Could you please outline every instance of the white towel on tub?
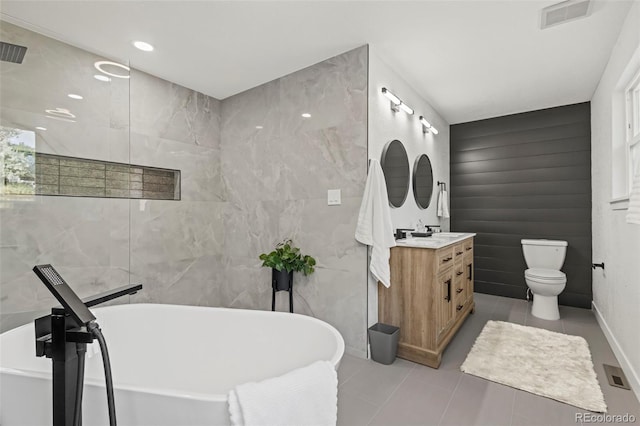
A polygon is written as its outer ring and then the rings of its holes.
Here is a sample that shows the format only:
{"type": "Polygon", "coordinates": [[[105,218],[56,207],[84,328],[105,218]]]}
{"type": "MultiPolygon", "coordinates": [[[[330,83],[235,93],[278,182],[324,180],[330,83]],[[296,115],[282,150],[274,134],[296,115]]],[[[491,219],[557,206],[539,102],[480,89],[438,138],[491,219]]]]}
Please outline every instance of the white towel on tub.
{"type": "Polygon", "coordinates": [[[238,386],[228,394],[229,411],[232,426],[335,426],[337,421],[337,389],[338,383],[336,370],[329,361],[318,361],[308,366],[297,369],[278,377],[272,378],[259,382],[250,382],[238,386]]]}

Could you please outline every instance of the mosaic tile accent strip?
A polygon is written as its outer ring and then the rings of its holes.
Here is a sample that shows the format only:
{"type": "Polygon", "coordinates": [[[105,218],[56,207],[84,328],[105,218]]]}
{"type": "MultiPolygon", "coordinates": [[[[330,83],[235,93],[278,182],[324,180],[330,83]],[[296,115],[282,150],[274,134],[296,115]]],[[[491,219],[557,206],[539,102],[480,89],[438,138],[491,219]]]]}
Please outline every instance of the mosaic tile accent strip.
{"type": "Polygon", "coordinates": [[[181,178],[179,170],[165,169],[69,157],[47,154],[35,153],[35,194],[43,195],[89,197],[176,200],[180,200],[180,188],[181,178]]]}

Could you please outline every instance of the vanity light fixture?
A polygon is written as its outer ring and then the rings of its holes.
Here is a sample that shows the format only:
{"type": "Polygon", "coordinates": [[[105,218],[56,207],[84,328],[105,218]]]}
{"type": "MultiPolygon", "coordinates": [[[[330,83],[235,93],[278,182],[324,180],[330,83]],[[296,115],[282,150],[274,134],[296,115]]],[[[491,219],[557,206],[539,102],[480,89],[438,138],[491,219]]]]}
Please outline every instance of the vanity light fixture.
{"type": "Polygon", "coordinates": [[[263,129],[263,126],[259,125],[255,126],[255,128],[259,130],[263,129]]]}
{"type": "Polygon", "coordinates": [[[147,52],[150,52],[154,50],[154,47],[150,44],[143,41],[134,41],[133,44],[133,46],[140,50],[147,52]]]}
{"type": "Polygon", "coordinates": [[[129,75],[130,69],[128,66],[118,63],[110,61],[98,61],[94,63],[94,67],[99,71],[106,75],[111,77],[127,79],[131,77],[129,75]],[[108,72],[103,69],[104,66],[110,66],[118,68],[125,70],[128,74],[119,74],[108,72]]]}
{"type": "Polygon", "coordinates": [[[111,80],[110,78],[104,75],[99,74],[95,74],[97,75],[94,75],[94,78],[100,81],[106,82],[110,82],[111,80]]]}
{"type": "Polygon", "coordinates": [[[410,115],[413,115],[415,111],[403,102],[399,105],[399,108],[403,110],[405,112],[410,115]]]}
{"type": "Polygon", "coordinates": [[[69,93],[67,96],[72,99],[78,100],[82,100],[83,98],[83,96],[77,94],[69,93]]]}
{"type": "Polygon", "coordinates": [[[430,131],[434,134],[438,134],[438,130],[429,123],[424,117],[425,116],[420,116],[419,120],[422,126],[423,133],[428,133],[426,132],[430,131]]]}
{"type": "Polygon", "coordinates": [[[395,95],[384,87],[382,89],[382,94],[390,100],[390,106],[392,111],[397,112],[399,109],[399,107],[402,103],[402,101],[395,95]]]}
{"type": "Polygon", "coordinates": [[[396,105],[400,105],[402,102],[399,98],[385,88],[383,86],[382,91],[382,93],[393,103],[396,105]]]}
{"type": "Polygon", "coordinates": [[[311,116],[311,114],[309,113],[304,113],[300,115],[304,118],[310,118],[311,116]]]}
{"type": "Polygon", "coordinates": [[[414,110],[402,101],[401,99],[384,87],[382,89],[382,94],[390,100],[390,106],[392,111],[397,112],[401,109],[405,112],[410,115],[414,115],[414,110]]]}

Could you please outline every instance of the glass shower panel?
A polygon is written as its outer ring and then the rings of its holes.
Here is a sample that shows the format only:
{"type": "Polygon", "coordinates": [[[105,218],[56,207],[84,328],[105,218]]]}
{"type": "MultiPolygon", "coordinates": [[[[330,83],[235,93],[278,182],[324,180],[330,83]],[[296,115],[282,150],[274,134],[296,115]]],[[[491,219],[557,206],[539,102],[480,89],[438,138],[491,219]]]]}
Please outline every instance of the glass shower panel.
{"type": "Polygon", "coordinates": [[[31,270],[35,264],[52,264],[82,298],[130,283],[130,244],[129,203],[128,199],[102,198],[101,192],[111,177],[113,183],[120,172],[106,162],[129,164],[129,67],[125,64],[113,61],[3,21],[0,26],[1,53],[0,74],[0,331],[14,327],[50,310],[57,303],[31,270]]]}

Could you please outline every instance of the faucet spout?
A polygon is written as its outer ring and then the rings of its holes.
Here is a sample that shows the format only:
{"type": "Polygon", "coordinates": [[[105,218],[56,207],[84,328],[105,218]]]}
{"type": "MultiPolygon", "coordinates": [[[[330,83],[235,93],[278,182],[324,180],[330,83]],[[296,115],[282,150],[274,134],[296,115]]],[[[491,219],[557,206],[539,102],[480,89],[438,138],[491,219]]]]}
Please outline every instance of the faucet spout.
{"type": "Polygon", "coordinates": [[[82,300],[87,307],[91,307],[125,295],[131,295],[136,293],[142,289],[142,284],[130,284],[107,291],[87,298],[82,300]]]}

